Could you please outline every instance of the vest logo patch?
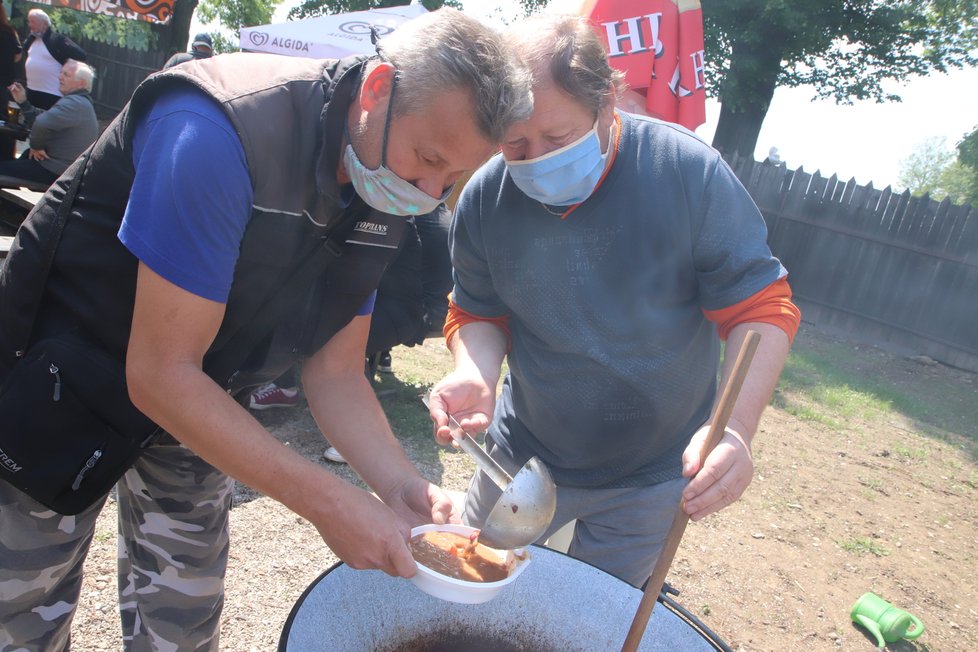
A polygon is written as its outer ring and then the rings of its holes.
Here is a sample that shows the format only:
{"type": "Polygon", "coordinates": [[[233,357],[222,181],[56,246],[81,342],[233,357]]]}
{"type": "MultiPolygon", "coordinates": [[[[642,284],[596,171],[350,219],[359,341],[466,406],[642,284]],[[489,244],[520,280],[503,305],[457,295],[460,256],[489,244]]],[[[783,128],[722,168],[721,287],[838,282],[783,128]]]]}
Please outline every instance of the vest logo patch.
{"type": "Polygon", "coordinates": [[[358,221],[354,229],[355,232],[365,233],[374,235],[387,236],[389,226],[386,224],[379,224],[374,222],[364,221],[358,221]]]}
{"type": "Polygon", "coordinates": [[[0,448],[0,465],[6,470],[15,473],[21,470],[22,466],[17,464],[15,460],[11,458],[0,448]]]}

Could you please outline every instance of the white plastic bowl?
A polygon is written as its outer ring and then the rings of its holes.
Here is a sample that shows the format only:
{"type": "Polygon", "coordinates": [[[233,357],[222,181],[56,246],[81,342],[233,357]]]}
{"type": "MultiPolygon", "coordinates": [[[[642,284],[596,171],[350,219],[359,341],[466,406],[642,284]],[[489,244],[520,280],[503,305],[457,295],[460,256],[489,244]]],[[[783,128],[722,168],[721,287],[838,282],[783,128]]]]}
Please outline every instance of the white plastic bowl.
{"type": "MultiPolygon", "coordinates": [[[[419,563],[417,564],[418,572],[411,580],[421,590],[434,597],[448,601],[469,604],[475,604],[489,601],[520,575],[529,563],[531,559],[528,548],[505,553],[515,564],[507,578],[494,582],[472,582],[453,578],[437,572],[419,563]]],[[[462,525],[446,524],[440,525],[431,524],[412,528],[411,537],[430,531],[444,531],[468,536],[478,529],[462,525]]]]}

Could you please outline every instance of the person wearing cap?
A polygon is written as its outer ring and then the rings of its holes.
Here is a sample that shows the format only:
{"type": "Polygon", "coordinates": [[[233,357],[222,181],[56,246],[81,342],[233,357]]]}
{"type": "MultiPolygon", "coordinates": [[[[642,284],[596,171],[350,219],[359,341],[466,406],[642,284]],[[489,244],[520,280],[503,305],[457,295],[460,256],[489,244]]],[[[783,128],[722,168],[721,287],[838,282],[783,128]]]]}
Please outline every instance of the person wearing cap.
{"type": "Polygon", "coordinates": [[[90,149],[57,180],[22,225],[0,272],[0,377],[32,353],[27,340],[83,341],[123,367],[130,402],[163,430],[115,485],[119,520],[118,542],[103,542],[92,536],[106,495],[71,517],[57,513],[0,477],[0,649],[67,650],[89,546],[118,545],[122,649],[217,651],[230,542],[229,522],[235,479],[289,508],[316,528],[326,545],[349,566],[410,578],[418,571],[408,546],[412,526],[458,520],[450,497],[414,467],[395,437],[363,369],[375,290],[384,271],[404,244],[408,217],[434,211],[461,177],[491,155],[509,126],[528,117],[533,108],[528,73],[496,30],[456,10],[442,8],[409,21],[379,41],[377,55],[336,60],[236,52],[192,61],[149,76],[90,149]],[[303,390],[314,420],[371,489],[360,488],[278,440],[242,404],[253,390],[300,362],[303,390]],[[52,224],[65,220],[52,258],[46,258],[52,224]]]}
{"type": "Polygon", "coordinates": [[[213,43],[210,34],[206,33],[198,33],[192,42],[190,51],[177,53],[170,57],[164,65],[163,70],[168,69],[181,63],[198,59],[205,59],[213,56],[213,43]]]}

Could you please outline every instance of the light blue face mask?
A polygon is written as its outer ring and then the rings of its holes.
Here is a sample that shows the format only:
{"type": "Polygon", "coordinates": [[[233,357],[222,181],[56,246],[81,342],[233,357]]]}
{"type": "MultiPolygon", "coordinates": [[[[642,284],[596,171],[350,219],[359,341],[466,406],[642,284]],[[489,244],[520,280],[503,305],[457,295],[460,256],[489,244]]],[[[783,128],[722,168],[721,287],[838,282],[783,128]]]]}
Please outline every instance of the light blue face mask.
{"type": "Polygon", "coordinates": [[[386,152],[391,115],[393,111],[394,90],[397,78],[396,72],[392,82],[391,93],[383,133],[381,165],[376,170],[372,170],[363,165],[353,148],[352,144],[348,144],[344,153],[345,168],[358,195],[371,207],[385,213],[403,216],[415,216],[431,213],[451,194],[451,187],[439,198],[432,197],[409,182],[403,179],[386,166],[386,152]]]}
{"type": "Polygon", "coordinates": [[[596,120],[593,128],[579,139],[565,146],[534,159],[506,162],[508,172],[516,185],[528,196],[542,203],[557,206],[567,206],[583,202],[592,194],[603,174],[611,144],[609,137],[608,151],[602,155],[596,120]]]}

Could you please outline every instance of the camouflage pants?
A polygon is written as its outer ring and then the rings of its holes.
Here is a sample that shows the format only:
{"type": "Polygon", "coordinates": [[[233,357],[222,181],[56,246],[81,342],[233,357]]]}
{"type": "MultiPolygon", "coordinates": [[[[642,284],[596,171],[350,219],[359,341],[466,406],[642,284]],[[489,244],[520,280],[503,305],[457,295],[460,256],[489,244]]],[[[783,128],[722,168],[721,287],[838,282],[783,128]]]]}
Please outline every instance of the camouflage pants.
{"type": "MultiPolygon", "coordinates": [[[[228,517],[233,481],[166,435],[149,449],[117,484],[119,520],[118,554],[119,594],[124,646],[127,651],[177,652],[186,650],[217,651],[228,549],[228,517]]],[[[64,516],[54,513],[7,484],[0,482],[0,652],[58,652],[69,649],[71,620],[81,591],[82,569],[104,500],[76,516],[64,516]]]]}

